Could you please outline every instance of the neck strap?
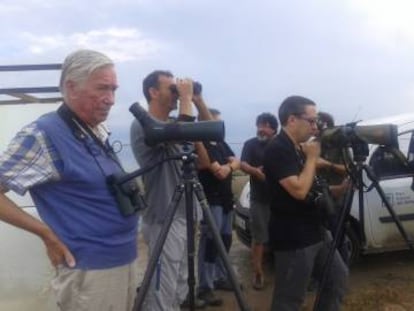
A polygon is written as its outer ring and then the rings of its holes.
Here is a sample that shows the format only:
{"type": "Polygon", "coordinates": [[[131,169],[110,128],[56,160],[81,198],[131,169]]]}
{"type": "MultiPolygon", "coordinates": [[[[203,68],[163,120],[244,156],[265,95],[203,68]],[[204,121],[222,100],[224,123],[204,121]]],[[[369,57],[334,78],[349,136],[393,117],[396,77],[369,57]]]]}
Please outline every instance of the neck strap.
{"type": "Polygon", "coordinates": [[[82,120],[64,103],[58,108],[57,112],[58,114],[71,130],[74,136],[78,139],[85,143],[88,137],[90,137],[104,152],[106,154],[116,162],[120,166],[120,162],[113,149],[110,145],[108,141],[103,142],[101,139],[99,139],[89,126],[82,120]]]}

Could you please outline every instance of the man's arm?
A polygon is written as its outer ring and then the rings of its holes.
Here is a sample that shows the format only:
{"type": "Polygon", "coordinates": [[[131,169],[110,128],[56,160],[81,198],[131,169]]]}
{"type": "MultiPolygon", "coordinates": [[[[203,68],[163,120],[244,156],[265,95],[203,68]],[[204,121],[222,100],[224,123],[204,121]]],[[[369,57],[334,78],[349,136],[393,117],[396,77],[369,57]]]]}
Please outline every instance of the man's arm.
{"type": "Polygon", "coordinates": [[[25,212],[21,209],[2,192],[0,192],[0,220],[32,233],[41,238],[46,247],[48,256],[51,262],[55,266],[65,262],[70,267],[74,267],[76,264],[75,259],[69,250],[58,238],[54,233],[46,224],[25,212]]]}
{"type": "Polygon", "coordinates": [[[304,167],[300,174],[296,176],[291,176],[281,179],[279,182],[282,186],[290,195],[296,199],[300,200],[304,200],[309,192],[313,184],[316,171],[317,161],[319,157],[320,151],[320,144],[316,142],[308,142],[301,145],[302,149],[306,156],[306,160],[304,164],[304,167]]]}
{"type": "Polygon", "coordinates": [[[347,173],[345,165],[341,164],[334,163],[327,160],[321,157],[320,157],[317,162],[317,167],[318,169],[322,168],[333,171],[334,172],[340,175],[346,175],[347,173]]]}
{"type": "Polygon", "coordinates": [[[184,115],[191,116],[193,115],[192,110],[193,85],[191,79],[180,79],[178,80],[177,81],[177,87],[179,95],[179,106],[178,111],[179,115],[184,115]]]}
{"type": "Polygon", "coordinates": [[[194,147],[195,145],[195,151],[198,157],[197,160],[197,168],[198,170],[209,169],[211,164],[211,162],[208,154],[206,149],[205,148],[203,143],[201,142],[195,142],[194,147]]]}
{"type": "Polygon", "coordinates": [[[226,178],[232,173],[232,169],[230,165],[228,163],[226,164],[220,165],[219,162],[215,161],[212,164],[211,162],[210,168],[211,172],[220,180],[224,180],[226,178]]]}
{"type": "Polygon", "coordinates": [[[240,164],[240,169],[247,174],[248,174],[258,180],[263,181],[265,180],[265,175],[263,172],[262,167],[257,167],[251,166],[248,162],[244,161],[241,161],[240,164]]]}
{"type": "Polygon", "coordinates": [[[253,155],[253,151],[252,140],[249,140],[244,143],[241,156],[240,168],[241,170],[255,179],[260,181],[264,181],[265,179],[265,175],[263,171],[263,166],[257,167],[254,166],[249,163],[252,162],[253,155]]]}
{"type": "Polygon", "coordinates": [[[229,164],[232,171],[239,170],[241,166],[241,163],[239,159],[234,156],[232,156],[228,158],[228,164],[229,164]]]}
{"type": "Polygon", "coordinates": [[[222,180],[226,178],[230,175],[231,175],[234,170],[236,170],[240,169],[240,160],[235,157],[234,153],[226,142],[222,142],[218,150],[222,153],[223,153],[222,156],[226,157],[227,162],[221,165],[216,160],[211,168],[211,169],[213,173],[218,179],[222,180]]]}
{"type": "Polygon", "coordinates": [[[58,158],[52,148],[47,148],[46,139],[42,131],[38,129],[36,123],[32,123],[22,129],[10,143],[8,148],[1,157],[0,163],[1,179],[4,180],[0,185],[0,220],[32,233],[41,238],[46,247],[48,256],[52,264],[56,265],[66,261],[67,265],[71,267],[75,266],[75,260],[73,256],[67,248],[58,238],[46,224],[22,210],[4,194],[11,188],[19,194],[23,194],[28,188],[37,184],[44,183],[59,178],[56,167],[52,162],[58,158]],[[42,170],[31,169],[36,167],[42,167],[42,170]],[[9,163],[9,167],[4,165],[4,163],[9,163]],[[9,183],[5,185],[5,179],[9,183]]]}
{"type": "Polygon", "coordinates": [[[352,187],[352,183],[350,179],[349,178],[345,178],[340,185],[331,185],[330,184],[329,189],[331,193],[334,198],[338,198],[342,196],[349,188],[350,187],[352,187]]]}
{"type": "Polygon", "coordinates": [[[194,95],[193,97],[193,101],[196,108],[198,112],[198,119],[201,121],[208,121],[213,119],[211,114],[201,94],[199,95],[194,95]]]}

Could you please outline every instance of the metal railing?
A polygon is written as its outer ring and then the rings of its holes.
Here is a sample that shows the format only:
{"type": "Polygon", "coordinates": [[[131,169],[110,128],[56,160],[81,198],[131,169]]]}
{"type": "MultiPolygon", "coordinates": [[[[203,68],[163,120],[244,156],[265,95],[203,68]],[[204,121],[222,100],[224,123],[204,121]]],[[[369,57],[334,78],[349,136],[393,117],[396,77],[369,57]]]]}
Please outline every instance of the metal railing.
{"type": "MultiPolygon", "coordinates": [[[[30,104],[31,103],[53,103],[57,102],[62,101],[62,97],[59,88],[56,86],[41,86],[37,87],[22,87],[4,88],[0,88],[0,95],[5,95],[10,98],[0,99],[0,105],[30,104]],[[59,94],[55,96],[43,96],[39,97],[38,95],[51,94],[55,94],[59,94]]],[[[40,71],[61,70],[62,64],[38,64],[34,65],[4,65],[0,66],[0,72],[32,71],[40,71]]]]}

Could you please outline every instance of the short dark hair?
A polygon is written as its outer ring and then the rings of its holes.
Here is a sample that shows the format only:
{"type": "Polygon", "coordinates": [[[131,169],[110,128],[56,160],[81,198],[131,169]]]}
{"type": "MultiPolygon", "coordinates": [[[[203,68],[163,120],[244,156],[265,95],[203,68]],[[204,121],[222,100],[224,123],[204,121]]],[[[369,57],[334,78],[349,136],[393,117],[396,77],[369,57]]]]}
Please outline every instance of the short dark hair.
{"type": "Polygon", "coordinates": [[[331,114],[324,112],[319,112],[318,114],[318,118],[320,122],[326,123],[326,126],[329,128],[331,128],[335,125],[333,116],[331,114]]]}
{"type": "Polygon", "coordinates": [[[256,126],[258,126],[260,124],[268,124],[273,130],[277,131],[278,127],[278,122],[275,116],[271,113],[262,113],[256,117],[256,126]]]}
{"type": "Polygon", "coordinates": [[[316,106],[316,104],[311,100],[307,98],[300,96],[290,96],[285,99],[280,105],[278,115],[279,113],[279,119],[282,125],[285,126],[290,115],[300,115],[304,113],[305,113],[305,107],[308,106],[316,106]]]}
{"type": "Polygon", "coordinates": [[[143,92],[145,97],[148,102],[150,102],[151,98],[149,91],[150,87],[158,88],[159,86],[159,78],[160,76],[173,77],[173,75],[170,71],[162,70],[155,70],[146,76],[143,81],[143,92]]]}

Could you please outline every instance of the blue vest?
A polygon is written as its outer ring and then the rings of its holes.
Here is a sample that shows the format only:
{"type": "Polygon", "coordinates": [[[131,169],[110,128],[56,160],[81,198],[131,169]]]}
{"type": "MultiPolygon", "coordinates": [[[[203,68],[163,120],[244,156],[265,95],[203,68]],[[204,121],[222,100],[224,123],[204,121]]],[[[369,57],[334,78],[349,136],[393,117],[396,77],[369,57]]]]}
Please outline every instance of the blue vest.
{"type": "Polygon", "coordinates": [[[57,182],[53,181],[33,187],[30,191],[31,195],[41,217],[68,247],[75,257],[78,269],[101,269],[119,266],[130,263],[137,257],[137,229],[138,219],[136,215],[126,217],[122,216],[118,209],[117,204],[106,183],[106,176],[122,170],[118,164],[104,152],[102,148],[88,136],[86,142],[76,138],[71,130],[55,111],[40,117],[37,121],[40,130],[44,131],[51,144],[57,151],[61,159],[58,169],[62,179],[57,182]]]}

